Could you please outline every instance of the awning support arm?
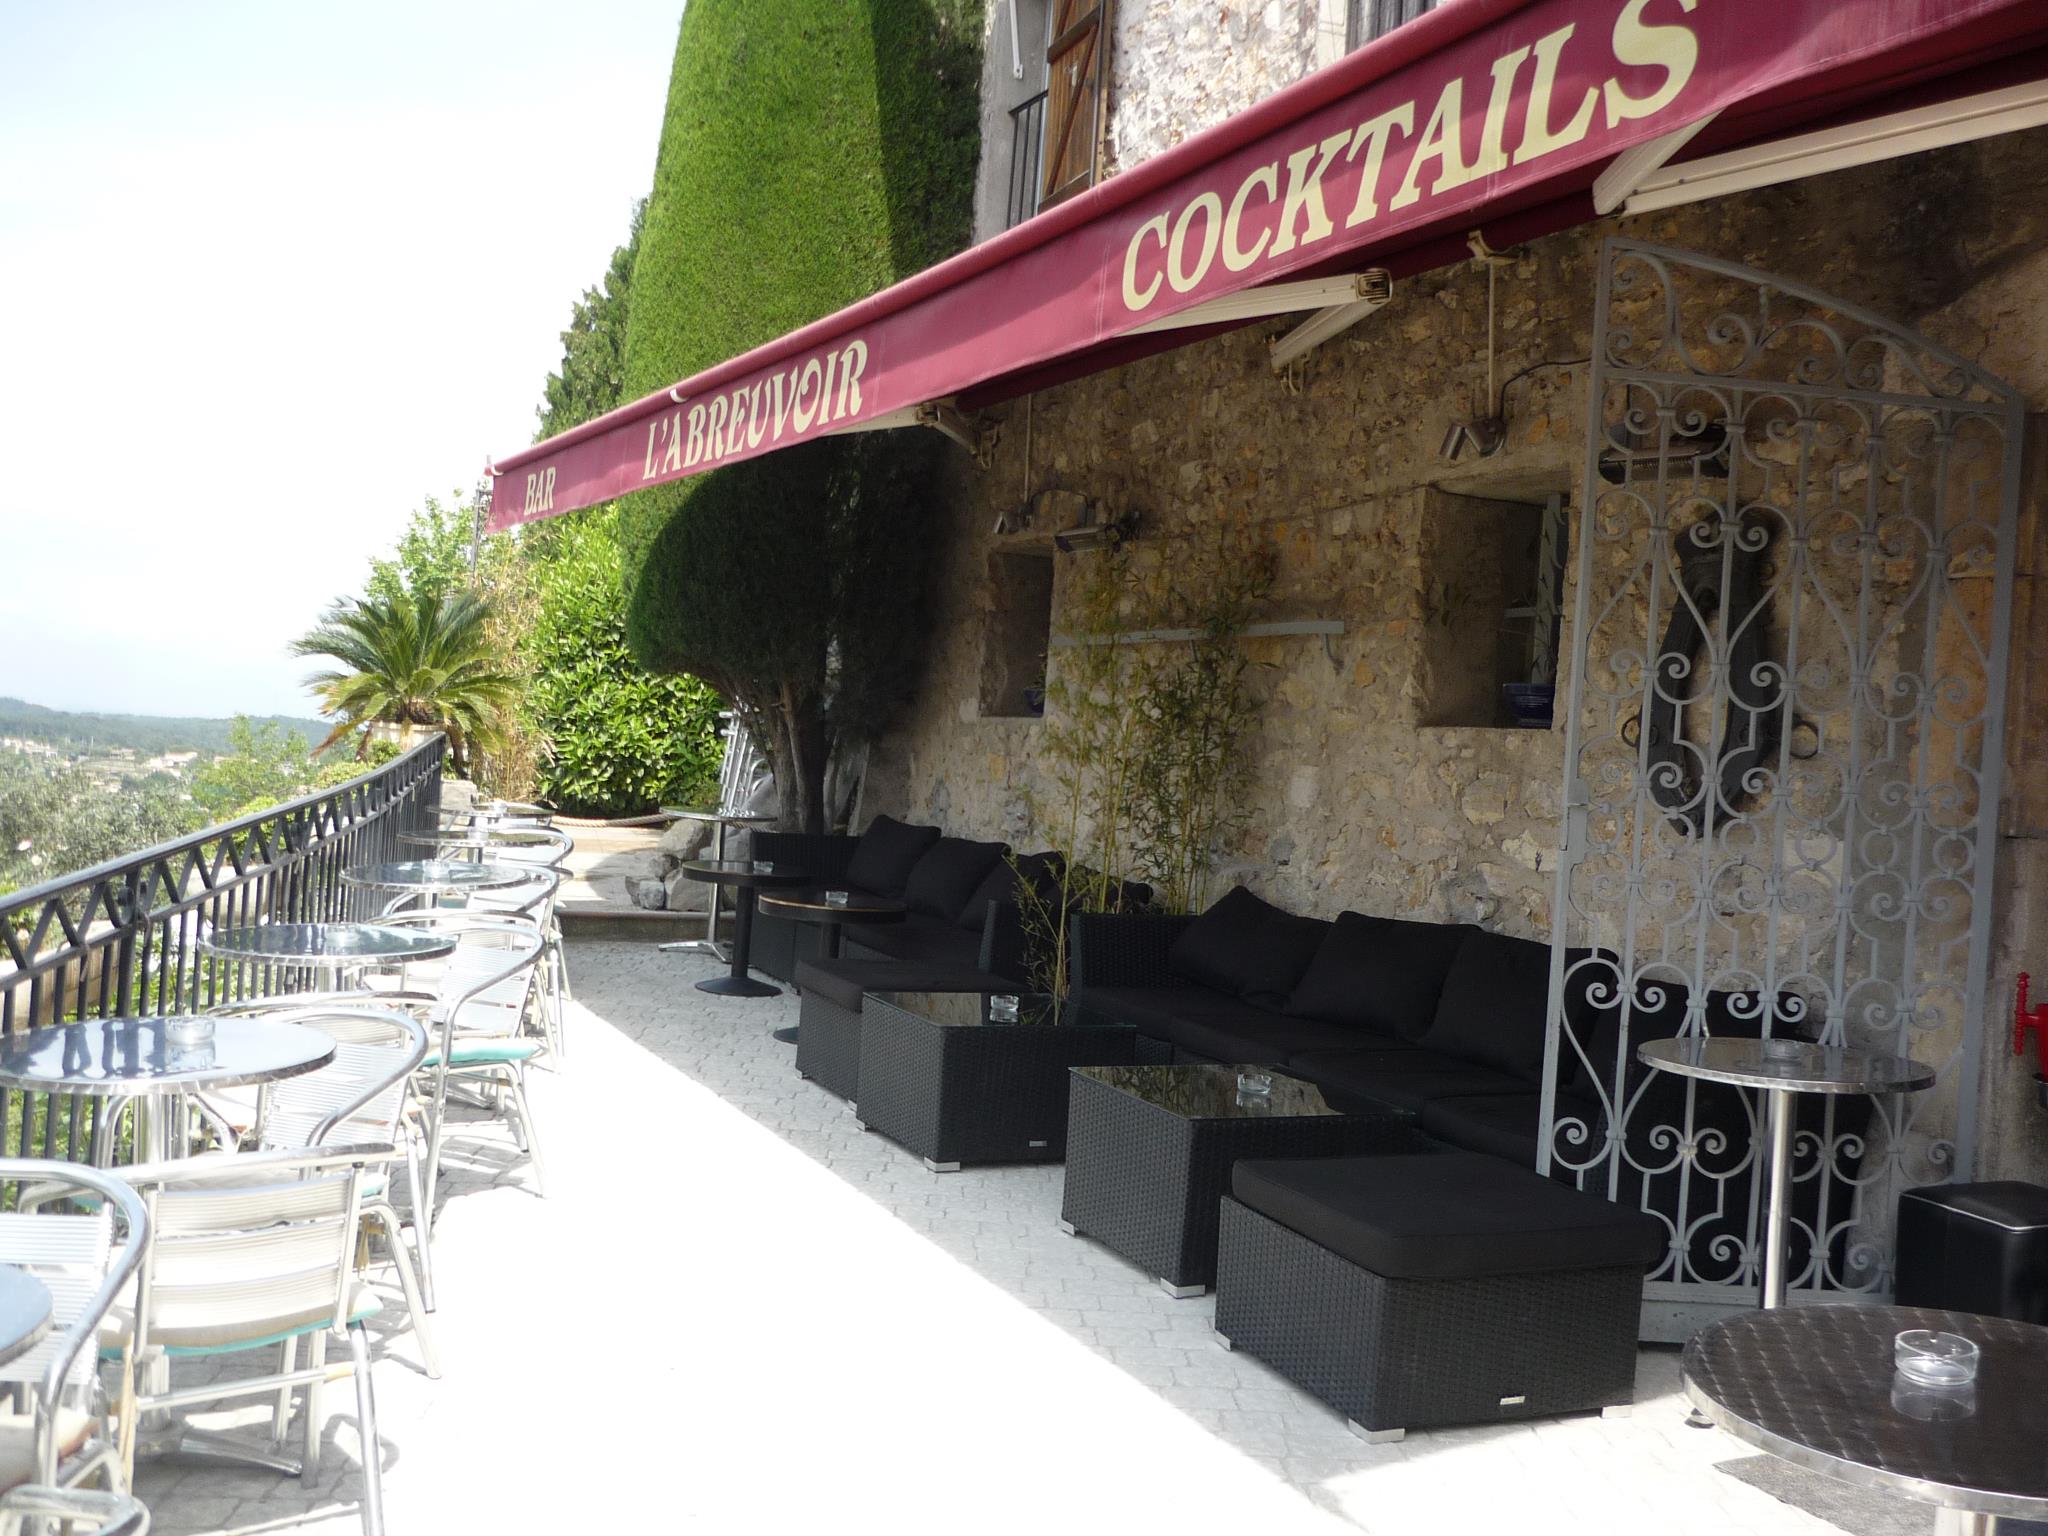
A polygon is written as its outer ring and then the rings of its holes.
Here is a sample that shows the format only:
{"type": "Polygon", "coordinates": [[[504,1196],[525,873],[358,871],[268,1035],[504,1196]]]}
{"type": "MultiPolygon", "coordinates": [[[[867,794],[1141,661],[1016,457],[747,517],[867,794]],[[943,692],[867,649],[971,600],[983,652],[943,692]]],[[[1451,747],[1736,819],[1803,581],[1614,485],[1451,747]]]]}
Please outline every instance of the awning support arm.
{"type": "Polygon", "coordinates": [[[1621,152],[1597,176],[1593,185],[1593,200],[1596,213],[1604,216],[1622,206],[1642,185],[1659,171],[1697,134],[1715,120],[1719,113],[1709,113],[1696,121],[1621,152]]]}

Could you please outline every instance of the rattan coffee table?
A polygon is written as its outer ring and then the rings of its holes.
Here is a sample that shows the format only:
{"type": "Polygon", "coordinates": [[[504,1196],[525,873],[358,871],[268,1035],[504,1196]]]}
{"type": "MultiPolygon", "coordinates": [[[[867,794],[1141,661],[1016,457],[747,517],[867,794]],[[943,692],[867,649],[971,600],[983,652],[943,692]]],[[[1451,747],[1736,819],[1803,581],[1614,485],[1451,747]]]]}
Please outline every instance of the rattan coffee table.
{"type": "Polygon", "coordinates": [[[1132,1061],[1138,1033],[1129,1026],[1061,1023],[1045,996],[1023,996],[1016,1023],[990,1019],[989,993],[879,991],[863,994],[856,1123],[893,1139],[921,1157],[932,1172],[954,1172],[964,1164],[1057,1162],[1065,1155],[1067,1135],[1067,1073],[1072,1066],[1132,1061]]]}
{"type": "Polygon", "coordinates": [[[1344,1114],[1330,1107],[1315,1086],[1267,1068],[1201,1064],[1082,1066],[1071,1073],[1065,1189],[1060,1224],[1063,1231],[1096,1239],[1151,1273],[1172,1297],[1200,1296],[1214,1283],[1220,1199],[1227,1192],[1232,1164],[1243,1158],[1286,1158],[1428,1151],[1438,1144],[1402,1119],[1344,1114]],[[1272,1084],[1266,1095],[1240,1092],[1239,1073],[1265,1074],[1272,1084]]]}

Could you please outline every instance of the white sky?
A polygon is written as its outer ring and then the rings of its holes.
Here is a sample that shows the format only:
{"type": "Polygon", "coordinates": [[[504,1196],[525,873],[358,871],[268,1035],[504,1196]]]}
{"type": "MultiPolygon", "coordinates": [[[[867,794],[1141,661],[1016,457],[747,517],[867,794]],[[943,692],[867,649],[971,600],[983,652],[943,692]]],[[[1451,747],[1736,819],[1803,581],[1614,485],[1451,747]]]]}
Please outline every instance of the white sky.
{"type": "Polygon", "coordinates": [[[56,707],[177,714],[316,713],[299,682],[310,666],[284,650],[333,597],[354,592],[424,496],[474,485],[484,458],[525,444],[575,296],[600,277],[651,177],[681,0],[361,0],[345,5],[0,0],[0,691],[56,707]]]}

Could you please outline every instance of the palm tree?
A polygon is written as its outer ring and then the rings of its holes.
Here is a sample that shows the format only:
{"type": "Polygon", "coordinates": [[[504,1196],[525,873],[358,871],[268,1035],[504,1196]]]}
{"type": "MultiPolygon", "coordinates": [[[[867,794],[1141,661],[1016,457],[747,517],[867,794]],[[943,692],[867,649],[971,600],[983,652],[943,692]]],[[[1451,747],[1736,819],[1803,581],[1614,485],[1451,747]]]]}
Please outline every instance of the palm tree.
{"type": "Polygon", "coordinates": [[[402,750],[411,746],[415,726],[435,726],[446,731],[458,770],[467,772],[469,743],[493,736],[502,711],[517,698],[517,678],[494,657],[484,632],[490,612],[488,601],[468,590],[440,591],[428,588],[400,596],[342,599],[333,605],[314,629],[293,644],[294,654],[332,658],[342,666],[310,675],[307,684],[336,723],[321,749],[360,729],[357,757],[364,755],[374,723],[397,724],[402,750]]]}

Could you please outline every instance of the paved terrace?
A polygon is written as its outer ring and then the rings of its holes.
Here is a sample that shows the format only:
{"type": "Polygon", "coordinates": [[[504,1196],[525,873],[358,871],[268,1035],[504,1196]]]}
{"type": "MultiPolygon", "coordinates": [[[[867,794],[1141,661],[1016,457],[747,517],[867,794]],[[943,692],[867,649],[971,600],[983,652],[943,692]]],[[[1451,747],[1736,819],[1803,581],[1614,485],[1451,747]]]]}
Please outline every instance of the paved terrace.
{"type": "MultiPolygon", "coordinates": [[[[795,1000],[725,1001],[693,990],[711,962],[619,942],[571,947],[576,994],[567,1070],[533,1086],[550,1176],[543,1201],[507,1141],[476,1141],[453,1180],[438,1242],[442,1380],[425,1379],[408,1336],[386,1329],[376,1374],[391,1532],[667,1531],[1126,1532],[1527,1532],[1885,1536],[1932,1530],[1931,1513],[1845,1489],[1831,1525],[1719,1469],[1721,1463],[1769,1466],[1717,1431],[1685,1428],[1672,1350],[1642,1352],[1635,1416],[1416,1433],[1398,1445],[1366,1447],[1331,1413],[1255,1362],[1212,1343],[1209,1299],[1175,1301],[1104,1248],[1059,1233],[1060,1168],[984,1169],[936,1176],[893,1144],[854,1129],[843,1103],[794,1076],[791,1051],[767,1033],[796,1019],[795,1000]]],[[[146,1463],[137,1481],[163,1532],[358,1532],[358,1435],[347,1387],[334,1390],[326,1461],[317,1484],[196,1464],[146,1463]]],[[[201,1422],[248,1421],[246,1409],[201,1422]]]]}

